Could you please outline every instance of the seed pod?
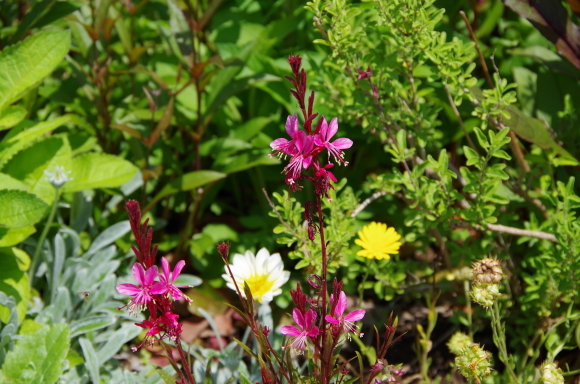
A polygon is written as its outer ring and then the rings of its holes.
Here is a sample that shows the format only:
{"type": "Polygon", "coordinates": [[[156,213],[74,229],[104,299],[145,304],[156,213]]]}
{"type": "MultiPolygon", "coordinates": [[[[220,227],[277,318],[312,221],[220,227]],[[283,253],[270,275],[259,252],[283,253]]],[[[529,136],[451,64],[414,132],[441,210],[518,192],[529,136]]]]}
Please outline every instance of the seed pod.
{"type": "Polygon", "coordinates": [[[503,273],[500,262],[497,260],[489,258],[485,258],[474,263],[473,266],[473,277],[476,283],[489,284],[497,284],[501,281],[503,277],[503,273]]]}

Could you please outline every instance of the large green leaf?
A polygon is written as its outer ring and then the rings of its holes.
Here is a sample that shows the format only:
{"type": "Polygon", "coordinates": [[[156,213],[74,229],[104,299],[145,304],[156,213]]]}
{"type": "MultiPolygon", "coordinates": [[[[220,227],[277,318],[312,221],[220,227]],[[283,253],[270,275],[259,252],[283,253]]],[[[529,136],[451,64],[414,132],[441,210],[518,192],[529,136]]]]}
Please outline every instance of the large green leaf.
{"type": "Polygon", "coordinates": [[[187,173],[175,179],[169,183],[153,198],[148,206],[144,210],[146,211],[159,200],[164,197],[181,191],[185,191],[194,189],[218,180],[224,178],[226,174],[219,172],[208,170],[201,170],[187,173]]]}
{"type": "Polygon", "coordinates": [[[62,371],[63,363],[69,349],[70,343],[68,324],[62,324],[46,325],[36,332],[30,335],[25,335],[16,344],[15,348],[7,354],[5,362],[0,373],[0,382],[6,383],[23,384],[52,384],[57,381],[62,371]]]}
{"type": "MultiPolygon", "coordinates": [[[[0,248],[0,264],[3,266],[0,269],[0,291],[9,296],[13,296],[16,302],[16,306],[20,322],[24,319],[30,295],[30,290],[28,276],[26,272],[30,265],[30,258],[26,252],[17,248],[0,248]]],[[[9,309],[0,305],[0,321],[5,323],[9,320],[10,313],[9,309]]]]}
{"type": "Polygon", "coordinates": [[[34,223],[42,217],[48,206],[46,203],[33,194],[24,191],[14,190],[0,190],[0,226],[11,228],[22,228],[34,223]]]}
{"type": "Polygon", "coordinates": [[[24,127],[17,127],[11,130],[3,139],[0,143],[0,168],[7,162],[17,153],[27,146],[36,139],[62,125],[69,122],[73,119],[73,115],[65,115],[55,119],[39,123],[31,127],[24,129],[24,127]]]}
{"type": "Polygon", "coordinates": [[[0,130],[8,129],[18,124],[26,117],[27,111],[23,107],[17,106],[12,106],[3,110],[0,114],[0,130]]]}
{"type": "Polygon", "coordinates": [[[63,186],[64,192],[76,192],[89,189],[104,188],[112,188],[119,187],[132,179],[139,169],[125,159],[111,155],[96,153],[85,153],[72,159],[72,169],[71,176],[73,179],[63,186]]]}
{"type": "Polygon", "coordinates": [[[47,30],[36,34],[17,44],[6,48],[0,53],[0,111],[23,96],[26,92],[40,83],[45,77],[51,73],[62,60],[68,51],[70,43],[70,32],[61,30],[47,30]]]}
{"type": "Polygon", "coordinates": [[[5,165],[1,171],[16,179],[20,180],[29,187],[28,191],[35,194],[41,199],[49,204],[54,200],[55,194],[54,187],[47,181],[47,177],[44,171],[53,172],[57,166],[63,167],[66,171],[71,170],[71,149],[67,139],[63,136],[46,137],[14,155],[5,165]]]}

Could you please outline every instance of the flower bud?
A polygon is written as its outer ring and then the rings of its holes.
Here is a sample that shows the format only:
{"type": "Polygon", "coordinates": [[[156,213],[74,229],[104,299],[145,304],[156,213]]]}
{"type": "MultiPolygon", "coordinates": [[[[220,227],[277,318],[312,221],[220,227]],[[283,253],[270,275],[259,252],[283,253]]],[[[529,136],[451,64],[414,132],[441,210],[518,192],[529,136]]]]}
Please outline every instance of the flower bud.
{"type": "Polygon", "coordinates": [[[489,258],[485,258],[474,263],[473,266],[473,278],[476,283],[491,284],[497,284],[501,281],[503,277],[503,273],[500,262],[497,260],[489,258]]]}
{"type": "Polygon", "coordinates": [[[52,184],[55,189],[60,189],[63,185],[69,181],[74,180],[69,177],[71,171],[66,171],[65,173],[65,168],[62,166],[55,166],[53,172],[48,172],[46,169],[43,173],[47,176],[46,180],[52,184]]]}
{"type": "Polygon", "coordinates": [[[564,379],[561,368],[560,370],[554,362],[550,363],[544,362],[541,367],[541,376],[543,384],[564,384],[564,379]]]}
{"type": "Polygon", "coordinates": [[[466,334],[461,332],[455,332],[449,340],[447,344],[450,351],[455,355],[460,355],[462,350],[474,344],[470,337],[466,334]]]}
{"type": "Polygon", "coordinates": [[[462,350],[460,354],[456,357],[455,362],[457,368],[463,376],[471,380],[475,380],[477,383],[481,383],[481,378],[489,375],[492,369],[491,358],[492,354],[482,349],[479,344],[472,344],[472,345],[462,350]]]}
{"type": "Polygon", "coordinates": [[[485,308],[490,308],[497,299],[497,298],[501,296],[499,292],[499,286],[496,284],[477,284],[472,287],[471,296],[472,300],[485,308]]]}

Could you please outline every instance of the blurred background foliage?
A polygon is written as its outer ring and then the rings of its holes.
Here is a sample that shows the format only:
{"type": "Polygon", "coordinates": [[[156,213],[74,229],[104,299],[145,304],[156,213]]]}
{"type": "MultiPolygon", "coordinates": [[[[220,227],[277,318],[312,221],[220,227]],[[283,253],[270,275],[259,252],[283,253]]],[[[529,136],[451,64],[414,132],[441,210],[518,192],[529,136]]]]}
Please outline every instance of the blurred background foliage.
{"type": "MultiPolygon", "coordinates": [[[[56,164],[55,156],[45,158],[25,174],[20,170],[33,151],[45,151],[49,142],[62,141],[70,158],[86,152],[108,156],[77,168],[116,172],[107,161],[123,160],[125,179],[89,184],[99,178],[92,172],[84,176],[88,184],[62,190],[57,217],[47,239],[55,239],[62,226],[74,229],[82,255],[101,232],[127,218],[122,202],[130,197],[139,201],[156,229],[154,242],[175,261],[186,259],[189,271],[203,278],[206,288],[192,293],[201,305],[223,299],[212,289],[222,287],[223,266],[215,248],[217,241],[230,240],[234,251],[264,248],[282,253],[296,283],[317,270],[316,245],[308,243],[301,208],[314,195],[308,188],[289,196],[283,181],[281,161],[269,157],[271,140],[284,136],[284,120],[297,110],[286,80],[288,54],[301,54],[317,99],[315,109],[328,118],[339,117],[339,133],[356,143],[346,156],[350,166],[332,170],[342,180],[326,207],[333,244],[331,269],[344,280],[349,293],[371,300],[392,300],[387,309],[404,308],[424,299],[424,291],[435,286],[452,296],[460,290],[452,273],[476,259],[490,255],[502,258],[510,269],[507,308],[520,319],[511,322],[513,350],[524,350],[540,324],[579,309],[577,300],[578,230],[574,215],[578,205],[578,187],[569,181],[578,174],[580,134],[576,127],[580,102],[579,35],[566,34],[566,27],[578,22],[576,2],[540,1],[535,9],[523,0],[354,1],[304,2],[293,0],[169,0],[117,1],[3,0],[0,16],[0,47],[4,52],[40,33],[60,33],[55,43],[68,44],[68,51],[46,78],[28,87],[18,103],[0,117],[0,150],[13,146],[14,135],[46,121],[52,124],[21,144],[0,163],[0,172],[20,180],[43,180],[43,172],[56,164]],[[355,232],[372,219],[395,227],[406,239],[401,254],[388,261],[372,262],[356,258],[355,232]],[[501,119],[486,118],[507,112],[504,123],[513,130],[510,143],[489,164],[467,154],[498,143],[486,132],[500,127],[501,119]],[[507,235],[480,227],[494,223],[555,234],[557,242],[507,235]],[[476,199],[469,210],[459,204],[476,191],[457,183],[472,176],[492,186],[485,201],[476,199]],[[425,189],[411,187],[402,164],[410,158],[412,175],[425,189]],[[372,84],[357,77],[369,67],[380,94],[375,98],[372,84]],[[286,234],[270,204],[295,230],[286,234]],[[481,57],[470,38],[469,27],[477,39],[481,57]],[[385,124],[396,128],[399,136],[382,128],[385,124]],[[373,200],[361,210],[359,205],[370,196],[373,200]],[[496,170],[487,180],[483,170],[496,170]],[[475,127],[485,132],[482,140],[475,127]]],[[[35,231],[47,216],[54,199],[45,189],[26,185],[20,189],[38,197],[37,214],[1,245],[34,248],[41,235],[35,231]]],[[[454,311],[449,320],[455,330],[469,321],[463,311],[454,311]]],[[[128,251],[131,240],[127,235],[114,239],[122,252],[128,251]]],[[[276,302],[281,309],[289,306],[289,286],[276,302]]],[[[0,180],[0,189],[16,189],[13,179],[0,180]]],[[[59,291],[52,280],[36,287],[59,291]]],[[[461,297],[449,308],[462,308],[467,304],[461,297]]],[[[483,313],[473,329],[484,330],[483,313]]],[[[13,231],[0,227],[2,237],[13,231]]]]}

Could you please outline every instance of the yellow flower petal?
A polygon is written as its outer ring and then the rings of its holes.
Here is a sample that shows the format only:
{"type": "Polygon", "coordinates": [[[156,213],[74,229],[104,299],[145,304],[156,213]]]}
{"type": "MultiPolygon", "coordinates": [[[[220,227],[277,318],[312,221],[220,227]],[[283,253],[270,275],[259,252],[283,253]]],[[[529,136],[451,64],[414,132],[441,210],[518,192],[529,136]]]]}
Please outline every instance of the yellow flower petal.
{"type": "Polygon", "coordinates": [[[389,254],[397,254],[402,243],[400,242],[401,236],[393,227],[388,227],[383,223],[372,222],[368,225],[363,227],[362,231],[358,232],[359,239],[355,239],[355,244],[359,245],[363,249],[357,252],[357,256],[380,260],[385,259],[390,259],[389,254]]]}

